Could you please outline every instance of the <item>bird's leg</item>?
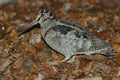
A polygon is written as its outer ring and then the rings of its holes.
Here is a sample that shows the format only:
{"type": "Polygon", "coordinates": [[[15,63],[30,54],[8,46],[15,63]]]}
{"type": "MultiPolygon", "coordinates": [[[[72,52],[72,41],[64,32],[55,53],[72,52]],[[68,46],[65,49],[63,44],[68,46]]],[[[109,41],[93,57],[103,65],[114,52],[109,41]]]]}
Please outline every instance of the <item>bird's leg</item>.
{"type": "Polygon", "coordinates": [[[70,58],[71,57],[67,57],[61,61],[59,62],[64,62],[69,60],[70,58]]]}
{"type": "Polygon", "coordinates": [[[66,58],[60,61],[61,62],[57,61],[53,62],[47,62],[53,65],[58,65],[56,64],[62,63],[69,60],[70,58],[71,57],[66,57],[66,58]]]}
{"type": "Polygon", "coordinates": [[[73,56],[72,58],[67,61],[67,62],[71,63],[75,61],[76,56],[73,56]]]}
{"type": "Polygon", "coordinates": [[[60,63],[57,61],[53,62],[46,62],[52,65],[58,65],[60,63]]]}

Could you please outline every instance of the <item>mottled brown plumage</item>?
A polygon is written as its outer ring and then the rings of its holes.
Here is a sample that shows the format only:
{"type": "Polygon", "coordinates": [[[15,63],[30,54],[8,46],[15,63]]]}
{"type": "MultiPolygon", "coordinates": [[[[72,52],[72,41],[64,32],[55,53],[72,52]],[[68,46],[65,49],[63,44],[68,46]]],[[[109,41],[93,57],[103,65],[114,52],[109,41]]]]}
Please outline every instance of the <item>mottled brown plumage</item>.
{"type": "Polygon", "coordinates": [[[83,28],[77,24],[66,21],[60,20],[55,18],[54,14],[50,11],[46,9],[41,9],[43,10],[40,10],[35,20],[26,27],[21,29],[19,29],[19,34],[21,34],[27,30],[28,29],[37,24],[40,24],[40,28],[41,32],[40,33],[42,36],[44,40],[49,46],[50,47],[54,50],[65,56],[65,59],[63,61],[67,60],[72,56],[78,54],[83,54],[88,55],[95,54],[99,53],[97,54],[103,54],[109,56],[113,54],[111,51],[111,46],[109,44],[98,38],[94,35],[91,33],[87,31],[83,28]]]}

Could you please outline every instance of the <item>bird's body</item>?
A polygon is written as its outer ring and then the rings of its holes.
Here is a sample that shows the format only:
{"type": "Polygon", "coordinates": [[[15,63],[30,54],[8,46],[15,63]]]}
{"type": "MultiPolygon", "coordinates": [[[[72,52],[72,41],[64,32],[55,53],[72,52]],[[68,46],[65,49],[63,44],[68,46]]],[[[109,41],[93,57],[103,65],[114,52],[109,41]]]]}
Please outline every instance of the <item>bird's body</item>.
{"type": "Polygon", "coordinates": [[[102,54],[109,55],[107,56],[112,55],[112,53],[108,53],[110,48],[112,47],[109,44],[102,40],[98,38],[94,35],[91,33],[87,31],[83,28],[77,24],[76,23],[72,23],[67,21],[60,20],[55,18],[54,14],[50,13],[52,12],[46,9],[42,9],[44,10],[41,10],[38,14],[37,18],[29,25],[28,26],[28,27],[20,29],[20,34],[22,33],[34,25],[38,23],[40,24],[40,28],[41,32],[40,30],[42,36],[44,40],[48,45],[50,47],[54,50],[65,56],[65,60],[67,60],[72,56],[78,54],[83,54],[88,55],[97,53],[102,54]]]}

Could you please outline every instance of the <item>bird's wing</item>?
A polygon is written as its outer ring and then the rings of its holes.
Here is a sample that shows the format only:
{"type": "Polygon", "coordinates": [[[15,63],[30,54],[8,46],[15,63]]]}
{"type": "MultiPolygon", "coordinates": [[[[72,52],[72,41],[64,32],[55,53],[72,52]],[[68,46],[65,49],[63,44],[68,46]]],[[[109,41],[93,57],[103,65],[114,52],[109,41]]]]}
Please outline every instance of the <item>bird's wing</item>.
{"type": "Polygon", "coordinates": [[[82,40],[83,38],[82,48],[80,49],[78,49],[78,53],[80,51],[89,55],[90,54],[95,53],[99,53],[104,50],[106,50],[111,46],[109,44],[102,40],[98,38],[94,35],[91,33],[84,31],[86,32],[82,32],[82,40]]]}
{"type": "Polygon", "coordinates": [[[78,37],[79,39],[77,46],[78,44],[78,49],[77,47],[78,51],[77,49],[78,53],[87,53],[85,54],[89,53],[88,54],[94,53],[98,53],[103,50],[105,50],[110,47],[110,45],[104,41],[98,38],[93,34],[87,31],[87,30],[75,23],[67,22],[68,21],[64,21],[60,20],[62,21],[58,22],[59,25],[63,25],[67,27],[68,28],[72,28],[70,29],[74,30],[74,33],[77,39],[78,37]]]}
{"type": "Polygon", "coordinates": [[[69,57],[75,54],[83,54],[87,55],[97,53],[101,53],[99,52],[106,49],[110,46],[107,43],[102,40],[98,38],[94,35],[88,32],[84,29],[79,26],[75,26],[75,25],[73,26],[72,24],[68,24],[68,26],[65,22],[65,24],[57,24],[49,29],[45,34],[44,38],[47,44],[53,49],[67,57],[69,56],[69,57]]]}

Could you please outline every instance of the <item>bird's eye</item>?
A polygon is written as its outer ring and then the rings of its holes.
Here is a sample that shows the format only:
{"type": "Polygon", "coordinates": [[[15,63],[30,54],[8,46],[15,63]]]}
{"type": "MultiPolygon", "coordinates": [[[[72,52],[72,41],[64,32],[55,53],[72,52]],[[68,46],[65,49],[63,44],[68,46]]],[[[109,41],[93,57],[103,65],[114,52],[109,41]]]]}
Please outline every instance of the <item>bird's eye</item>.
{"type": "Polygon", "coordinates": [[[43,15],[45,14],[41,14],[41,17],[45,16],[43,15]]]}
{"type": "Polygon", "coordinates": [[[42,16],[43,18],[44,14],[40,14],[42,15],[38,17],[37,20],[38,22],[41,18],[42,16]]]}

